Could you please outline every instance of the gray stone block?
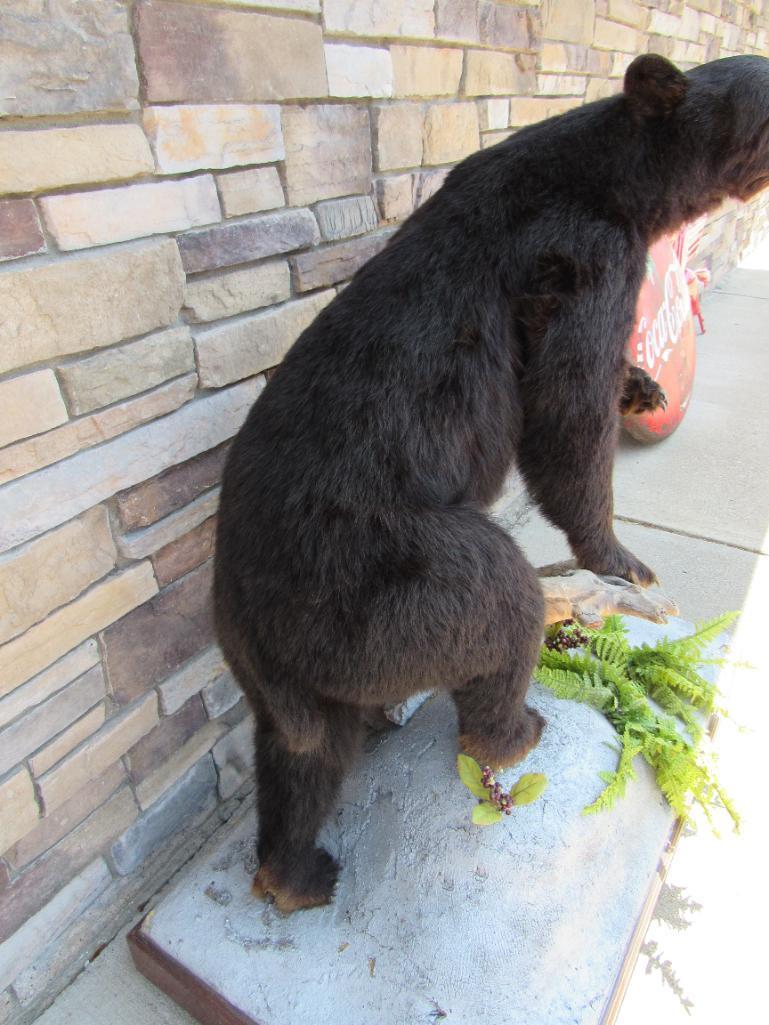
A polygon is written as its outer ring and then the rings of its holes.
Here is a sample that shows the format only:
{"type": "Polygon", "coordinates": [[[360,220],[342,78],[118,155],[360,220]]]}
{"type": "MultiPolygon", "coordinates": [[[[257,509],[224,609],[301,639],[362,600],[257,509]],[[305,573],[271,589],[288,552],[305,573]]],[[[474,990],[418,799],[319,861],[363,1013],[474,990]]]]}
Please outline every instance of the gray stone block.
{"type": "Polygon", "coordinates": [[[253,717],[249,715],[215,745],[212,752],[219,776],[219,793],[223,800],[233,795],[249,775],[253,772],[254,760],[254,726],[253,717]]]}
{"type": "Polygon", "coordinates": [[[317,223],[308,209],[292,209],[263,215],[180,235],[177,239],[184,269],[188,274],[239,264],[302,248],[316,244],[320,238],[317,223]]]}
{"type": "Polygon", "coordinates": [[[121,111],[137,109],[139,84],[126,4],[117,0],[60,0],[55,4],[31,5],[29,0],[3,0],[0,10],[0,115],[49,115],[88,111],[121,111]]]}
{"type": "Polygon", "coordinates": [[[322,202],[316,207],[315,211],[323,240],[335,240],[363,234],[376,228],[378,224],[378,219],[372,198],[368,196],[354,196],[322,202]]]}
{"type": "Polygon", "coordinates": [[[217,774],[210,756],[206,755],[140,817],[117,841],[112,848],[112,856],[115,867],[120,875],[129,875],[171,836],[210,814],[217,803],[216,789],[217,774]]]}
{"type": "Polygon", "coordinates": [[[236,705],[243,695],[241,690],[230,672],[226,672],[213,681],[204,686],[201,693],[206,712],[211,720],[217,718],[236,705]]]}

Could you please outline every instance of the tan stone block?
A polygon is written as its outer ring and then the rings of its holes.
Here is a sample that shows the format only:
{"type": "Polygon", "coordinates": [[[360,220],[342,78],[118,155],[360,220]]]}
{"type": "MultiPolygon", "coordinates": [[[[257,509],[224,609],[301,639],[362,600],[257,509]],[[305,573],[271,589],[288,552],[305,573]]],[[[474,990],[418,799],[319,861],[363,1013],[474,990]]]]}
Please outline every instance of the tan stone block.
{"type": "Polygon", "coordinates": [[[610,77],[622,78],[635,57],[631,54],[615,53],[612,56],[612,63],[610,73],[610,77]]]}
{"type": "Polygon", "coordinates": [[[569,96],[584,95],[589,80],[585,77],[572,75],[544,74],[537,76],[538,90],[541,95],[548,96],[559,96],[564,95],[569,96]]]}
{"type": "Polygon", "coordinates": [[[395,222],[404,220],[414,211],[413,182],[411,173],[379,179],[375,182],[377,201],[383,222],[395,222]]]}
{"type": "Polygon", "coordinates": [[[185,293],[185,310],[193,323],[205,322],[227,317],[283,301],[290,296],[290,275],[287,261],[272,261],[218,275],[210,278],[196,278],[188,282],[185,293]]]}
{"type": "Polygon", "coordinates": [[[64,802],[89,781],[98,777],[119,759],[143,736],[151,730],[158,720],[157,696],[153,691],[140,700],[137,704],[114,717],[84,744],[39,779],[38,785],[46,814],[61,806],[64,802]]]}
{"type": "Polygon", "coordinates": [[[286,204],[281,183],[276,168],[266,167],[228,173],[216,176],[225,216],[230,217],[280,208],[286,204]]]}
{"type": "Polygon", "coordinates": [[[507,128],[509,124],[509,100],[504,97],[478,101],[479,125],[482,131],[497,131],[507,128]]]}
{"type": "Polygon", "coordinates": [[[453,48],[424,47],[400,45],[393,45],[391,49],[394,79],[394,96],[453,96],[458,92],[462,73],[462,51],[453,48]]]}
{"type": "Polygon", "coordinates": [[[378,0],[357,0],[353,3],[348,0],[325,0],[323,10],[325,27],[329,31],[353,35],[372,36],[403,36],[415,38],[433,38],[435,23],[433,9],[435,0],[389,0],[385,4],[378,0]]]}
{"type": "Polygon", "coordinates": [[[215,514],[218,508],[220,488],[215,489],[201,496],[182,509],[143,529],[119,538],[118,549],[125,558],[140,559],[156,552],[184,535],[215,514]]]}
{"type": "Polygon", "coordinates": [[[222,4],[230,7],[263,8],[268,5],[271,9],[314,14],[319,14],[321,9],[321,0],[269,0],[268,4],[263,0],[208,0],[208,4],[222,4]]]}
{"type": "Polygon", "coordinates": [[[542,35],[545,39],[588,44],[593,40],[595,13],[595,0],[542,0],[542,35]]]}
{"type": "Polygon", "coordinates": [[[624,23],[638,29],[643,28],[646,17],[646,10],[642,5],[634,0],[608,0],[608,13],[609,17],[616,21],[624,23]]]}
{"type": "Polygon", "coordinates": [[[325,291],[243,319],[233,324],[225,324],[196,332],[195,339],[202,387],[216,387],[251,376],[278,364],[299,335],[334,297],[333,289],[325,291]]]}
{"type": "Polygon", "coordinates": [[[425,165],[443,164],[458,161],[479,148],[479,136],[478,113],[476,104],[471,102],[430,105],[425,118],[423,140],[424,150],[423,161],[425,165]]]}
{"type": "Polygon", "coordinates": [[[286,180],[289,203],[294,206],[343,195],[361,194],[368,191],[371,168],[370,130],[367,110],[344,105],[315,105],[306,107],[283,107],[282,118],[286,152],[286,180]]]}
{"type": "Polygon", "coordinates": [[[675,40],[673,46],[671,54],[671,58],[674,62],[687,65],[703,63],[707,57],[705,45],[683,40],[675,40]]]}
{"type": "Polygon", "coordinates": [[[419,207],[435,194],[443,186],[450,169],[442,168],[434,170],[427,170],[415,173],[413,176],[413,184],[414,206],[419,207]]]}
{"type": "Polygon", "coordinates": [[[0,407],[2,414],[0,421],[0,447],[22,438],[41,433],[65,422],[67,414],[55,375],[50,369],[34,372],[0,383],[0,407]]]}
{"type": "Polygon", "coordinates": [[[50,128],[38,130],[0,132],[0,193],[18,193],[33,192],[73,185],[126,180],[154,171],[154,164],[147,140],[139,125],[126,124],[122,125],[91,125],[69,128],[50,128]]]}
{"type": "Polygon", "coordinates": [[[494,131],[482,133],[481,138],[481,148],[486,149],[498,144],[510,138],[515,133],[510,129],[500,131],[494,131]]]}
{"type": "Polygon", "coordinates": [[[681,25],[681,18],[675,15],[667,13],[661,10],[652,9],[649,13],[649,21],[647,27],[648,33],[657,34],[674,38],[678,36],[681,25]]]}
{"type": "Polygon", "coordinates": [[[113,570],[117,555],[110,531],[106,507],[96,507],[74,520],[0,559],[0,644],[13,638],[44,618],[53,610],[76,597],[91,584],[113,570]]]}
{"type": "Polygon", "coordinates": [[[421,104],[405,103],[374,107],[373,114],[376,166],[378,170],[387,170],[420,166],[422,159],[422,136],[424,116],[424,109],[421,104]]]}
{"type": "Polygon", "coordinates": [[[540,52],[539,66],[542,72],[552,72],[577,71],[592,74],[607,74],[611,64],[611,54],[593,49],[584,45],[557,43],[545,43],[540,52]]]}
{"type": "Polygon", "coordinates": [[[149,389],[195,369],[194,356],[189,328],[177,327],[156,333],[133,343],[110,349],[87,358],[61,366],[58,370],[71,412],[79,416],[149,389]]]}
{"type": "Polygon", "coordinates": [[[327,96],[327,89],[323,50],[323,37],[320,25],[307,19],[277,17],[251,11],[235,11],[174,2],[152,3],[137,4],[135,21],[138,48],[148,100],[152,102],[187,102],[192,103],[269,101],[327,96]]]}
{"type": "Polygon", "coordinates": [[[88,640],[28,682],[0,700],[0,727],[4,726],[30,708],[39,704],[99,663],[99,651],[95,640],[88,640]]]}
{"type": "Polygon", "coordinates": [[[103,804],[127,778],[122,764],[118,762],[110,767],[97,779],[90,781],[55,811],[39,821],[37,825],[7,852],[6,859],[16,870],[28,864],[69,834],[95,810],[103,804]]]}
{"type": "Polygon", "coordinates": [[[612,96],[622,91],[622,79],[605,79],[591,78],[588,82],[584,98],[586,103],[612,96]]]}
{"type": "Polygon", "coordinates": [[[219,221],[221,213],[213,176],[203,175],[193,178],[164,182],[131,185],[113,189],[58,195],[40,200],[46,225],[60,248],[65,251],[124,241],[144,236],[186,229],[219,221]]]}
{"type": "Polygon", "coordinates": [[[525,126],[552,117],[558,116],[582,104],[582,100],[571,98],[566,99],[546,97],[528,97],[526,98],[512,98],[510,102],[510,125],[516,127],[525,126]]]}
{"type": "Polygon", "coordinates": [[[536,88],[536,76],[532,66],[519,55],[483,50],[468,50],[465,59],[464,93],[468,96],[523,94],[534,92],[536,88]]]}
{"type": "Polygon", "coordinates": [[[30,710],[0,733],[0,776],[46,744],[62,731],[86,713],[105,697],[106,683],[101,666],[96,666],[81,677],[42,704],[30,710]]]}
{"type": "Polygon", "coordinates": [[[184,277],[177,247],[173,240],[167,239],[130,245],[96,254],[78,255],[55,262],[0,271],[0,308],[5,312],[0,321],[0,373],[35,362],[94,348],[100,348],[169,324],[176,318],[181,304],[184,277]]]}
{"type": "Polygon", "coordinates": [[[328,43],[324,46],[330,96],[339,97],[388,97],[393,95],[393,65],[389,49],[332,43],[328,43]]]}
{"type": "Polygon", "coordinates": [[[599,49],[616,50],[634,54],[638,53],[640,36],[634,28],[598,17],[595,24],[594,46],[599,49]]]}
{"type": "Polygon", "coordinates": [[[44,435],[8,447],[0,452],[0,483],[10,481],[51,465],[73,454],[96,445],[175,410],[192,398],[196,390],[197,378],[193,372],[140,397],[73,421],[44,435]]]}
{"type": "Polygon", "coordinates": [[[280,123],[280,108],[274,105],[256,106],[239,104],[194,106],[150,107],[144,110],[144,126],[150,138],[159,173],[174,174],[202,168],[221,168],[254,163],[269,163],[284,158],[284,149],[280,123]]]}
{"type": "Polygon", "coordinates": [[[85,740],[103,726],[106,719],[106,706],[102,703],[95,707],[66,729],[54,740],[29,759],[30,768],[35,776],[40,776],[78,746],[85,740]]]}
{"type": "Polygon", "coordinates": [[[157,586],[150,564],[146,562],[132,567],[107,579],[20,636],[0,647],[0,696],[7,694],[89,637],[114,622],[157,592],[157,586]]]}
{"type": "Polygon", "coordinates": [[[0,854],[2,854],[30,831],[36,824],[39,818],[39,810],[31,777],[26,768],[19,768],[0,784],[0,854]]]}
{"type": "Polygon", "coordinates": [[[147,424],[94,448],[79,452],[71,458],[0,488],[0,551],[6,551],[70,519],[107,498],[180,464],[228,440],[237,431],[264,385],[262,378],[243,383],[214,394],[203,396],[156,422],[147,424]]]}
{"type": "Polygon", "coordinates": [[[174,751],[162,765],[136,786],[136,796],[142,810],[146,810],[191,768],[204,754],[208,752],[227,730],[226,724],[217,722],[208,722],[178,749],[174,751]]]}

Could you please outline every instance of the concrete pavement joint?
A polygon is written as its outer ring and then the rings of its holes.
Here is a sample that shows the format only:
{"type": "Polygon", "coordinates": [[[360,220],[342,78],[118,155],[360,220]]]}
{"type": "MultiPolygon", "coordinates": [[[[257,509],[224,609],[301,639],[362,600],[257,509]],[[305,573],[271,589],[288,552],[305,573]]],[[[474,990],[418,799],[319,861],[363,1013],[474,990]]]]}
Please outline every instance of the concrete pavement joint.
{"type": "Polygon", "coordinates": [[[615,515],[614,520],[677,535],[745,552],[751,554],[762,556],[766,554],[759,549],[748,547],[731,542],[690,532],[682,529],[665,526],[630,517],[615,515]]]}

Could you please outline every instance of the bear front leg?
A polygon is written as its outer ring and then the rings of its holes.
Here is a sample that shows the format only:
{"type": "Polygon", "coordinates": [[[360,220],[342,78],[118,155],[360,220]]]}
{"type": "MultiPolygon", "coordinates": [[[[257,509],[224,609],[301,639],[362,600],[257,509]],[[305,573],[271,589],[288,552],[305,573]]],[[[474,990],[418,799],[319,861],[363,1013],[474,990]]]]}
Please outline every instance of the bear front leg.
{"type": "Polygon", "coordinates": [[[667,406],[667,397],[665,392],[657,382],[653,380],[649,374],[639,367],[632,365],[627,366],[620,403],[620,415],[638,414],[646,412],[653,412],[659,409],[665,410],[667,406]]]}
{"type": "Polygon", "coordinates": [[[530,491],[547,518],[566,533],[579,565],[599,575],[618,576],[647,587],[657,579],[652,571],[616,540],[613,529],[612,471],[618,431],[617,413],[627,365],[622,354],[632,315],[632,298],[618,292],[617,282],[595,289],[580,297],[571,297],[555,305],[539,338],[531,339],[529,358],[521,386],[524,409],[524,430],[519,452],[519,465],[530,491]]]}

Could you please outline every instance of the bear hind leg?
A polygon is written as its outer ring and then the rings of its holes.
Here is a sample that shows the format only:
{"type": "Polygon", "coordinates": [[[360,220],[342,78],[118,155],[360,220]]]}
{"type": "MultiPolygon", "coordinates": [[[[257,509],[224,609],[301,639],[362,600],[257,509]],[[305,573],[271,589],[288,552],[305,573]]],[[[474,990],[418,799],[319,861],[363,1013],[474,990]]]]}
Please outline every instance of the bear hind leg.
{"type": "Polygon", "coordinates": [[[286,913],[329,903],[333,896],[339,865],[326,850],[315,845],[317,834],[335,801],[343,778],[356,753],[361,732],[360,711],[350,706],[323,704],[320,714],[324,715],[323,743],[314,750],[292,751],[284,735],[271,719],[268,708],[258,707],[256,734],[256,773],[259,834],[257,850],[260,866],[254,879],[253,893],[271,897],[279,911],[286,913]]]}
{"type": "Polygon", "coordinates": [[[497,594],[497,613],[491,630],[504,653],[501,667],[495,672],[474,677],[451,691],[458,713],[460,747],[482,765],[487,765],[496,770],[512,765],[523,759],[538,743],[546,723],[543,717],[524,703],[542,642],[544,609],[541,587],[535,572],[512,542],[507,542],[499,547],[504,556],[507,571],[497,594]]]}

